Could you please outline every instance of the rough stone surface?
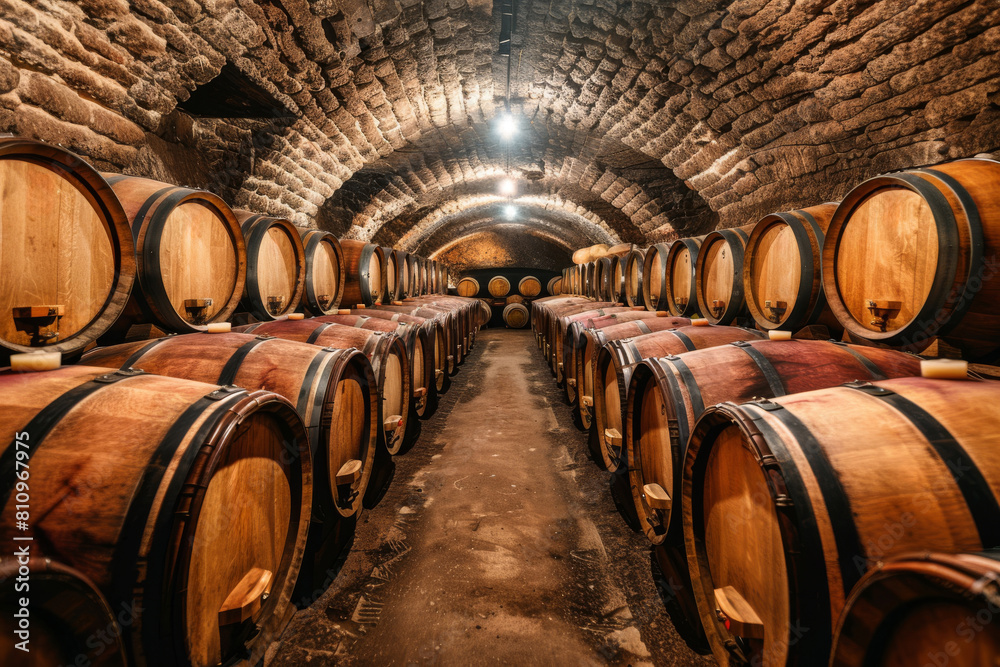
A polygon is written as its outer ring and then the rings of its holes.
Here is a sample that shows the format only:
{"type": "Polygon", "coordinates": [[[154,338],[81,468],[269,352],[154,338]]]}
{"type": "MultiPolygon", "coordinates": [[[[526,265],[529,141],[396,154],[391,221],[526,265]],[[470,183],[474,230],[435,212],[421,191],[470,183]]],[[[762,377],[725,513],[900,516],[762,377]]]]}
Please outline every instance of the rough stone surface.
{"type": "Polygon", "coordinates": [[[497,55],[500,4],[476,0],[286,0],[207,2],[191,0],[0,0],[0,130],[63,144],[101,168],[213,189],[237,206],[289,217],[302,226],[317,225],[351,236],[435,252],[460,238],[472,210],[496,192],[497,179],[508,172],[519,180],[517,204],[553,228],[555,210],[578,217],[556,242],[569,251],[578,240],[652,242],[749,222],[767,212],[838,199],[867,176],[1000,150],[1000,8],[994,0],[670,0],[643,2],[522,0],[517,6],[512,59],[497,55]],[[254,118],[196,115],[186,106],[202,93],[218,98],[219,74],[232,69],[260,94],[254,118]],[[504,106],[510,65],[510,107],[522,129],[508,149],[494,134],[494,121],[504,106]]]}

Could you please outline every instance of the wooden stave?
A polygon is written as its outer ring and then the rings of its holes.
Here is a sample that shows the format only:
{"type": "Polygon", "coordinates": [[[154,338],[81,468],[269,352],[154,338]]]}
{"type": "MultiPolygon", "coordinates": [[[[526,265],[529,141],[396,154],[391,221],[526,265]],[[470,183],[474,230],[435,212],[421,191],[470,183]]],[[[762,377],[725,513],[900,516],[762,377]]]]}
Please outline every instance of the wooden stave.
{"type": "Polygon", "coordinates": [[[716,230],[706,236],[699,250],[695,271],[695,288],[700,314],[712,324],[724,326],[734,322],[746,312],[746,304],[743,288],[744,251],[752,225],[746,227],[716,230]],[[713,314],[702,284],[703,270],[709,254],[707,250],[718,238],[726,243],[732,255],[734,264],[730,297],[719,317],[713,314]]]}
{"type": "Polygon", "coordinates": [[[225,201],[213,193],[203,190],[180,187],[145,178],[116,174],[103,174],[121,202],[131,226],[135,248],[137,288],[133,290],[131,307],[128,313],[156,323],[173,332],[197,332],[206,330],[208,323],[228,321],[239,305],[245,288],[246,272],[246,249],[239,223],[234,213],[225,201]],[[195,324],[177,314],[170,304],[159,271],[159,255],[158,236],[169,215],[177,206],[196,201],[216,211],[230,236],[236,256],[234,285],[229,300],[201,325],[195,324]]]}
{"type": "MultiPolygon", "coordinates": [[[[627,460],[614,453],[606,440],[605,433],[608,428],[616,428],[624,440],[627,430],[629,387],[636,367],[645,359],[683,354],[692,349],[701,349],[723,345],[741,340],[764,337],[761,333],[753,330],[736,327],[698,327],[690,326],[672,327],[636,336],[609,340],[598,349],[594,363],[593,375],[594,381],[592,419],[604,467],[611,472],[617,472],[627,460]],[[614,424],[609,417],[608,384],[606,380],[610,370],[614,371],[618,399],[612,410],[617,409],[618,419],[614,424]]],[[[610,331],[602,334],[609,337],[615,333],[610,331]]],[[[629,324],[638,328],[634,322],[629,324]]]]}
{"type": "Polygon", "coordinates": [[[610,299],[615,301],[624,305],[630,305],[625,302],[625,264],[629,255],[622,257],[615,255],[610,256],[612,268],[608,275],[610,283],[609,293],[610,299]]]}
{"type": "Polygon", "coordinates": [[[390,355],[395,356],[399,363],[401,371],[401,393],[400,397],[402,425],[391,436],[384,426],[384,404],[390,397],[384,397],[378,404],[378,448],[383,448],[390,454],[399,453],[408,440],[406,436],[415,432],[416,426],[409,418],[411,392],[410,365],[406,355],[405,342],[395,333],[369,330],[332,323],[325,323],[314,318],[309,320],[281,320],[233,328],[236,332],[262,334],[336,349],[354,347],[363,353],[371,363],[379,390],[379,395],[383,395],[390,355]]]}
{"type": "MultiPolygon", "coordinates": [[[[997,549],[973,554],[950,554],[922,552],[902,555],[876,564],[852,590],[836,627],[830,667],[860,667],[864,664],[886,664],[883,651],[887,649],[895,630],[901,626],[900,614],[905,610],[911,612],[922,604],[945,601],[966,607],[970,619],[974,619],[985,609],[993,619],[998,610],[995,582],[1000,578],[1000,554],[997,549]]],[[[967,620],[965,626],[972,636],[960,635],[967,645],[981,637],[981,632],[988,631],[992,637],[992,654],[1000,643],[995,622],[970,624],[967,620]]],[[[897,656],[895,664],[923,661],[927,656],[917,656],[915,647],[908,658],[897,656]]],[[[941,640],[939,644],[943,650],[948,642],[941,640]]],[[[979,650],[980,659],[987,657],[979,650]]],[[[955,656],[955,651],[944,656],[955,656]]]]}
{"type": "Polygon", "coordinates": [[[312,315],[325,315],[337,310],[343,297],[345,284],[345,261],[340,242],[333,234],[320,230],[302,230],[302,237],[306,266],[302,303],[306,312],[312,315]],[[314,257],[323,243],[329,244],[333,248],[338,268],[337,287],[337,293],[325,305],[321,304],[314,282],[314,257]]]}
{"type": "Polygon", "coordinates": [[[454,322],[452,316],[444,317],[440,312],[423,309],[415,305],[407,306],[383,306],[378,307],[378,311],[423,319],[432,322],[435,328],[434,341],[435,368],[442,373],[435,373],[436,377],[435,383],[438,392],[442,392],[448,387],[449,366],[448,357],[449,341],[455,337],[453,330],[454,322]]]}
{"type": "Polygon", "coordinates": [[[996,341],[1000,321],[988,304],[996,303],[1000,289],[1000,276],[987,268],[985,261],[1000,249],[1000,221],[995,193],[1000,175],[1000,162],[988,159],[970,158],[926,168],[878,176],[861,183],[845,196],[831,221],[823,251],[824,290],[828,304],[839,322],[853,337],[917,351],[924,349],[937,335],[963,350],[965,358],[993,360],[997,348],[996,341]],[[939,253],[943,247],[953,249],[943,259],[939,255],[934,283],[921,308],[905,326],[882,334],[859,325],[843,303],[837,284],[838,250],[844,226],[854,210],[875,189],[881,187],[906,189],[920,194],[931,207],[939,237],[939,253]],[[948,301],[952,293],[959,295],[954,304],[948,301]],[[948,277],[948,266],[954,269],[953,278],[948,277]]]}
{"type": "Polygon", "coordinates": [[[665,290],[667,297],[666,310],[675,316],[691,316],[698,313],[698,301],[696,283],[696,265],[703,242],[707,235],[697,237],[683,238],[671,244],[666,260],[665,279],[667,283],[665,290]],[[690,273],[689,278],[690,286],[687,303],[682,307],[677,304],[673,295],[673,282],[672,278],[674,265],[679,255],[682,250],[686,250],[690,259],[690,273]]]}
{"type": "MultiPolygon", "coordinates": [[[[643,260],[642,274],[643,278],[641,295],[642,303],[649,312],[668,310],[667,303],[669,294],[668,289],[669,285],[668,260],[674,243],[658,243],[650,246],[645,252],[643,260]],[[657,282],[657,286],[659,290],[658,297],[654,300],[652,294],[653,282],[657,282]],[[653,280],[657,270],[662,279],[658,281],[653,280]]],[[[674,313],[671,309],[672,314],[680,316],[682,313],[674,313]]]]}
{"type": "MultiPolygon", "coordinates": [[[[447,386],[447,376],[456,374],[457,370],[456,352],[460,333],[459,317],[455,311],[423,306],[408,299],[400,306],[381,306],[380,310],[403,313],[437,321],[442,325],[443,335],[439,337],[444,341],[445,352],[444,357],[444,382],[447,386]]],[[[439,388],[443,388],[439,377],[439,388]]]]}
{"type": "MultiPolygon", "coordinates": [[[[37,556],[30,556],[19,564],[19,557],[0,558],[0,581],[11,581],[20,574],[30,578],[31,639],[36,642],[32,652],[41,654],[33,664],[43,664],[49,660],[54,664],[73,664],[82,654],[86,661],[79,663],[102,667],[126,667],[125,649],[121,633],[121,626],[106,599],[93,582],[79,571],[55,561],[37,556]],[[98,632],[103,632],[106,639],[94,645],[98,632]],[[82,622],[90,626],[79,627],[82,622]],[[60,644],[58,648],[49,642],[60,644]]],[[[10,622],[10,628],[3,629],[12,636],[18,622],[11,616],[18,606],[13,586],[4,586],[0,589],[0,608],[12,612],[0,621],[0,627],[10,622]]],[[[0,651],[0,659],[6,664],[18,664],[25,656],[14,648],[14,640],[9,640],[0,651]]],[[[130,619],[127,608],[119,611],[123,621],[130,619]]]]}
{"type": "Polygon", "coordinates": [[[525,297],[530,298],[538,297],[541,292],[542,288],[541,280],[534,276],[523,276],[518,283],[518,294],[525,297]]]}
{"type": "Polygon", "coordinates": [[[385,294],[385,286],[381,284],[381,275],[384,270],[385,258],[381,247],[367,242],[345,239],[341,239],[340,244],[345,258],[344,291],[341,303],[352,308],[359,304],[367,306],[372,306],[383,301],[385,294]],[[379,266],[379,289],[373,291],[369,267],[373,257],[377,259],[379,266]]]}
{"type": "MultiPolygon", "coordinates": [[[[816,456],[803,457],[797,433],[806,430],[834,473],[837,469],[828,458],[857,450],[857,425],[844,418],[834,426],[841,430],[827,442],[817,438],[812,411],[831,404],[849,413],[855,401],[888,417],[907,431],[920,433],[912,420],[880,397],[899,397],[931,420],[952,434],[956,421],[953,406],[976,405],[978,419],[997,421],[995,409],[986,416],[980,406],[997,404],[998,385],[987,381],[932,380],[918,377],[849,385],[788,396],[760,403],[724,404],[707,408],[692,435],[684,467],[683,516],[685,539],[695,596],[716,659],[731,653],[723,644],[728,632],[708,609],[706,561],[702,546],[703,527],[697,527],[690,494],[706,457],[700,453],[704,438],[727,426],[735,427],[754,458],[764,457],[761,477],[784,500],[776,515],[783,519],[781,536],[785,560],[791,560],[787,597],[782,595],[781,603],[789,601],[791,628],[808,626],[812,631],[790,643],[779,629],[776,657],[806,664],[826,664],[830,657],[833,626],[855,581],[870,563],[913,550],[953,552],[974,551],[994,547],[992,533],[987,544],[978,529],[995,533],[1000,521],[995,496],[987,496],[986,506],[972,505],[980,518],[972,518],[959,486],[963,479],[997,488],[1000,471],[973,465],[974,475],[957,474],[932,447],[919,444],[920,438],[882,439],[876,457],[866,456],[852,467],[856,475],[878,475],[880,485],[865,487],[869,492],[863,502],[870,508],[873,495],[895,511],[903,501],[923,497],[925,502],[934,503],[949,528],[927,531],[917,519],[908,527],[899,518],[908,512],[895,513],[899,531],[885,548],[879,540],[887,528],[869,525],[852,540],[840,532],[859,530],[858,521],[879,521],[870,513],[854,514],[853,528],[834,522],[825,507],[837,497],[857,501],[857,494],[843,495],[850,487],[825,485],[822,497],[815,493],[815,474],[785,458],[786,454],[811,463],[816,456]],[[907,486],[905,470],[931,471],[935,492],[926,491],[928,483],[907,486]],[[794,420],[796,431],[789,431],[774,414],[779,411],[794,420]],[[803,508],[813,508],[808,512],[809,530],[794,518],[793,512],[804,512],[803,508]],[[927,404],[948,394],[944,409],[927,404]],[[775,424],[783,435],[781,447],[773,434],[775,424]],[[962,392],[973,392],[979,399],[960,398],[962,392]],[[886,498],[891,492],[899,500],[895,506],[886,498]],[[819,563],[841,563],[841,568],[829,568],[819,563]],[[862,552],[851,552],[848,543],[858,545],[862,552]],[[865,545],[876,546],[876,551],[864,551],[865,545]],[[805,496],[819,502],[820,511],[805,496]],[[913,530],[925,532],[923,536],[912,535],[913,530]],[[835,544],[845,544],[839,552],[835,544]]],[[[991,443],[981,443],[982,433],[958,432],[961,455],[981,458],[995,454],[991,443]]],[[[767,499],[774,512],[774,497],[767,499]]]]}
{"type": "Polygon", "coordinates": [[[577,362],[577,355],[584,333],[588,327],[589,322],[596,317],[604,317],[608,315],[633,311],[630,307],[614,305],[614,306],[586,311],[561,318],[565,327],[565,331],[562,337],[562,366],[561,373],[557,373],[557,381],[563,386],[571,406],[575,406],[577,398],[576,383],[566,382],[571,378],[576,380],[577,362]]]}
{"type": "MultiPolygon", "coordinates": [[[[190,664],[184,636],[184,596],[188,589],[179,576],[187,572],[189,551],[207,486],[239,423],[254,415],[271,415],[285,427],[296,454],[291,456],[290,482],[294,482],[291,509],[297,527],[286,541],[281,570],[260,618],[264,621],[261,633],[248,639],[250,655],[259,660],[287,621],[295,579],[302,560],[311,507],[312,469],[307,434],[291,403],[274,393],[211,385],[135,372],[105,373],[109,369],[72,366],[42,373],[20,374],[0,370],[1,391],[18,394],[17,407],[6,399],[5,427],[50,410],[58,421],[45,435],[32,439],[32,490],[43,497],[63,498],[55,488],[46,493],[43,474],[47,454],[61,446],[60,465],[75,453],[86,458],[91,451],[86,444],[67,450],[65,441],[78,431],[64,427],[67,419],[90,425],[88,436],[119,427],[104,414],[84,411],[91,400],[118,407],[122,416],[135,407],[117,395],[139,391],[158,396],[155,410],[142,417],[157,416],[163,425],[142,430],[121,453],[152,450],[175,460],[186,451],[179,467],[166,469],[161,478],[146,478],[148,467],[124,465],[114,472],[86,470],[86,463],[78,463],[74,475],[75,483],[90,490],[87,522],[72,522],[71,537],[59,537],[58,525],[64,514],[76,515],[61,499],[50,511],[34,518],[34,528],[48,536],[47,552],[91,579],[114,608],[136,601],[141,612],[135,622],[123,628],[129,664],[141,664],[154,657],[157,664],[190,664]],[[173,574],[174,588],[166,588],[159,579],[166,570],[173,574]],[[155,523],[150,541],[141,541],[145,526],[155,523]],[[86,474],[101,474],[101,483],[88,482],[86,474]],[[115,495],[115,489],[129,485],[133,493],[115,495]],[[167,490],[162,499],[148,482],[167,490]],[[117,512],[122,497],[129,499],[128,506],[117,512]],[[122,527],[121,522],[138,521],[129,528],[122,527]],[[183,444],[193,437],[200,444],[183,444]]],[[[0,523],[0,532],[9,540],[13,527],[0,523]]],[[[30,424],[17,428],[33,431],[30,424]]]]}
{"type": "Polygon", "coordinates": [[[687,438],[701,412],[692,404],[696,399],[702,406],[726,402],[740,403],[761,398],[771,398],[831,387],[854,381],[869,381],[920,375],[920,361],[915,357],[901,352],[829,341],[806,340],[774,341],[765,339],[704,348],[676,356],[646,359],[634,369],[628,387],[623,445],[626,449],[631,489],[641,528],[651,542],[657,545],[669,539],[675,544],[681,542],[679,513],[652,510],[643,497],[643,487],[650,482],[658,483],[673,498],[679,497],[681,472],[687,438]],[[656,392],[665,411],[662,419],[678,422],[678,435],[669,434],[672,468],[671,480],[656,479],[644,474],[640,455],[642,402],[648,391],[656,392]],[[714,371],[706,372],[706,360],[713,366],[714,371]],[[806,359],[814,361],[805,367],[806,359]]]}
{"type": "Polygon", "coordinates": [[[417,259],[415,254],[408,253],[406,259],[406,265],[405,269],[409,276],[409,287],[410,285],[409,296],[412,297],[419,296],[421,293],[421,289],[419,271],[416,264],[417,259]]]}
{"type": "Polygon", "coordinates": [[[269,336],[230,332],[217,334],[185,334],[94,349],[84,355],[81,363],[124,371],[133,368],[160,375],[210,384],[236,385],[252,391],[263,390],[278,394],[292,402],[306,425],[314,470],[313,515],[321,516],[331,509],[344,518],[352,517],[362,511],[361,501],[372,474],[378,426],[378,414],[371,397],[377,393],[377,382],[369,360],[357,350],[316,346],[269,336]],[[353,449],[364,453],[357,457],[362,462],[361,477],[348,488],[339,489],[333,477],[340,465],[330,465],[334,425],[326,418],[334,408],[337,385],[342,379],[358,382],[366,399],[367,427],[353,449]]]}
{"type": "Polygon", "coordinates": [[[744,293],[747,309],[761,330],[780,329],[795,331],[813,324],[823,324],[836,333],[841,328],[826,302],[822,277],[822,253],[826,232],[838,203],[826,203],[806,208],[766,215],[755,224],[748,237],[744,255],[743,274],[744,293]],[[756,297],[758,288],[753,278],[754,265],[761,260],[760,239],[770,227],[778,224],[785,224],[791,229],[799,249],[800,258],[807,258],[800,262],[800,283],[796,301],[783,315],[776,324],[761,310],[756,297]]]}
{"type": "Polygon", "coordinates": [[[608,274],[612,271],[612,260],[607,257],[603,257],[594,261],[594,297],[602,301],[610,302],[615,301],[611,295],[611,281],[608,274]]]}
{"type": "Polygon", "coordinates": [[[537,305],[539,317],[539,331],[545,346],[544,353],[554,373],[555,367],[553,358],[556,354],[554,338],[555,321],[562,311],[570,312],[575,308],[581,308],[574,312],[580,312],[595,302],[584,297],[564,297],[543,305],[536,301],[533,305],[533,310],[537,305]]]}
{"type": "Polygon", "coordinates": [[[579,319],[577,316],[583,315],[587,318],[605,314],[604,309],[616,308],[616,304],[609,302],[591,301],[581,305],[561,308],[554,313],[551,322],[551,329],[552,333],[550,339],[553,351],[551,360],[552,368],[557,380],[557,385],[561,386],[563,382],[567,348],[566,344],[567,332],[571,324],[579,319]]]}
{"type": "MultiPolygon", "coordinates": [[[[114,257],[115,268],[107,299],[92,320],[72,336],[58,343],[42,346],[46,351],[58,351],[69,357],[75,356],[111,328],[129,303],[137,274],[134,242],[129,221],[120,200],[102,174],[74,153],[37,141],[13,137],[0,137],[0,159],[24,159],[51,169],[54,167],[72,177],[72,182],[99,213],[108,233],[114,257]]],[[[24,345],[0,339],[0,364],[7,364],[10,354],[39,350],[38,346],[24,345]]]]}
{"type": "Polygon", "coordinates": [[[528,325],[529,316],[528,309],[521,303],[511,303],[506,306],[503,311],[503,319],[508,328],[521,329],[528,325]],[[511,319],[515,310],[522,315],[524,319],[520,324],[512,324],[511,319]]]}
{"type": "Polygon", "coordinates": [[[246,280],[241,304],[244,309],[259,320],[270,320],[296,311],[304,297],[306,274],[305,248],[298,228],[287,219],[270,217],[251,213],[246,211],[234,211],[239,221],[247,253],[246,268],[246,280]],[[258,283],[259,263],[258,253],[263,239],[271,227],[283,227],[291,241],[297,258],[296,264],[297,270],[294,282],[295,286],[288,303],[279,313],[273,314],[267,309],[267,304],[261,302],[258,283]]]}
{"type": "Polygon", "coordinates": [[[643,298],[643,269],[647,251],[634,248],[625,259],[624,284],[623,295],[625,304],[631,306],[645,306],[645,302],[643,298]],[[631,285],[635,284],[634,289],[631,285]]]}

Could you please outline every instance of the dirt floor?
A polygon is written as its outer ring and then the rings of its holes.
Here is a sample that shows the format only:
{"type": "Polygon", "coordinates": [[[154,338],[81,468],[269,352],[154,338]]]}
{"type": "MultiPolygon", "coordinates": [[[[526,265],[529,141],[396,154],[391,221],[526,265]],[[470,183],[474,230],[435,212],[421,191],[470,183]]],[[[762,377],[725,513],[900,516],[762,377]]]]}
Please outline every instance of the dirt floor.
{"type": "Polygon", "coordinates": [[[353,543],[331,572],[332,586],[300,602],[309,606],[298,613],[267,657],[273,666],[325,665],[496,664],[537,665],[711,665],[711,659],[694,653],[676,631],[667,610],[669,584],[659,570],[646,539],[626,524],[610,492],[611,475],[599,469],[589,457],[586,435],[571,423],[570,413],[529,331],[489,329],[480,332],[476,345],[411,451],[396,459],[395,477],[378,506],[365,512],[353,531],[353,543]]]}

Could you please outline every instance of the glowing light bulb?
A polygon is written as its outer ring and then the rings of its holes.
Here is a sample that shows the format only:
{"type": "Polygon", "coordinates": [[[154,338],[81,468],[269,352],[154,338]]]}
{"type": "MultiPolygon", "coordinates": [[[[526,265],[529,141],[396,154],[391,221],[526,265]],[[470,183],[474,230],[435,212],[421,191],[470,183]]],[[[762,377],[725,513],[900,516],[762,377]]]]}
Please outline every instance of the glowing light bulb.
{"type": "Polygon", "coordinates": [[[516,189],[515,182],[511,179],[507,178],[500,182],[499,188],[500,194],[506,196],[510,196],[514,194],[516,189]]]}
{"type": "Polygon", "coordinates": [[[517,124],[514,118],[509,113],[505,113],[500,116],[498,124],[498,131],[501,137],[505,140],[511,139],[517,132],[517,124]]]}
{"type": "Polygon", "coordinates": [[[507,220],[514,220],[517,216],[517,210],[515,206],[508,205],[503,208],[504,215],[507,220]]]}

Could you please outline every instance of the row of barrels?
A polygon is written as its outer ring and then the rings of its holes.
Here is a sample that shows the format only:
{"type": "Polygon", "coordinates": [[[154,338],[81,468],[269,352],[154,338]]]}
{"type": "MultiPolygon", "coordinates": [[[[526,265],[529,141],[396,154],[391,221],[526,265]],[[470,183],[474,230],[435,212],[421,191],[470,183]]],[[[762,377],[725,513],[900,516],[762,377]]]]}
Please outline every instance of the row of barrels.
{"type": "Polygon", "coordinates": [[[220,197],[208,192],[120,174],[101,174],[76,155],[55,146],[6,136],[0,140],[0,267],[0,356],[42,347],[73,357],[100,338],[104,342],[127,341],[132,324],[153,324],[163,332],[188,333],[205,330],[209,324],[230,321],[235,313],[245,313],[244,321],[270,321],[299,311],[314,315],[334,314],[342,303],[352,308],[447,291],[447,268],[438,262],[361,241],[337,238],[326,231],[300,229],[287,220],[231,209],[220,197]]]}
{"type": "Polygon", "coordinates": [[[1000,646],[1000,626],[989,623],[1000,609],[1000,439],[1000,383],[968,375],[967,361],[925,360],[903,351],[808,338],[803,334],[728,326],[579,297],[557,297],[534,302],[531,320],[538,344],[582,426],[589,425],[594,460],[612,473],[612,489],[632,526],[646,535],[670,580],[683,631],[724,665],[919,665],[940,653],[951,664],[991,664],[1000,646]],[[980,613],[974,629],[959,622],[980,613]]]}
{"type": "MultiPolygon", "coordinates": [[[[22,595],[30,600],[30,648],[43,664],[158,664],[212,666],[246,659],[255,665],[289,620],[299,599],[306,605],[319,594],[342,534],[386,491],[392,458],[408,451],[419,434],[419,417],[427,418],[488,318],[477,300],[431,294],[406,299],[399,305],[368,308],[313,318],[292,315],[216,333],[182,334],[88,350],[78,364],[31,372],[0,368],[0,470],[0,540],[26,549],[20,562],[0,556],[0,571],[14,571],[30,583],[30,593],[17,594],[8,582],[0,590],[8,639],[0,645],[1,662],[15,665],[22,653],[11,644],[20,623],[13,609],[22,595]],[[95,640],[94,627],[105,631],[95,640]]],[[[53,353],[39,352],[12,356],[16,368],[29,368],[53,353]]]]}
{"type": "Polygon", "coordinates": [[[698,315],[718,325],[752,323],[762,330],[797,330],[812,325],[825,325],[836,337],[845,331],[850,339],[920,351],[939,337],[966,359],[992,361],[1000,349],[1000,273],[997,262],[1000,245],[1000,163],[986,159],[965,159],[932,167],[888,174],[865,181],[838,203],[826,203],[799,210],[771,214],[746,227],[717,230],[702,236],[653,245],[644,250],[624,246],[620,252],[563,271],[564,292],[686,317],[698,315]]]}
{"type": "MultiPolygon", "coordinates": [[[[542,290],[542,283],[537,277],[529,275],[521,278],[517,286],[517,294],[528,299],[533,299],[539,296],[542,290]]],[[[487,294],[494,298],[504,298],[511,294],[511,284],[509,279],[501,274],[491,278],[487,284],[487,294]]],[[[469,297],[481,297],[485,296],[478,280],[470,276],[465,276],[458,281],[456,289],[458,295],[469,297]]],[[[561,294],[562,277],[556,276],[549,280],[546,286],[546,290],[549,295],[557,295],[561,294]]]]}

